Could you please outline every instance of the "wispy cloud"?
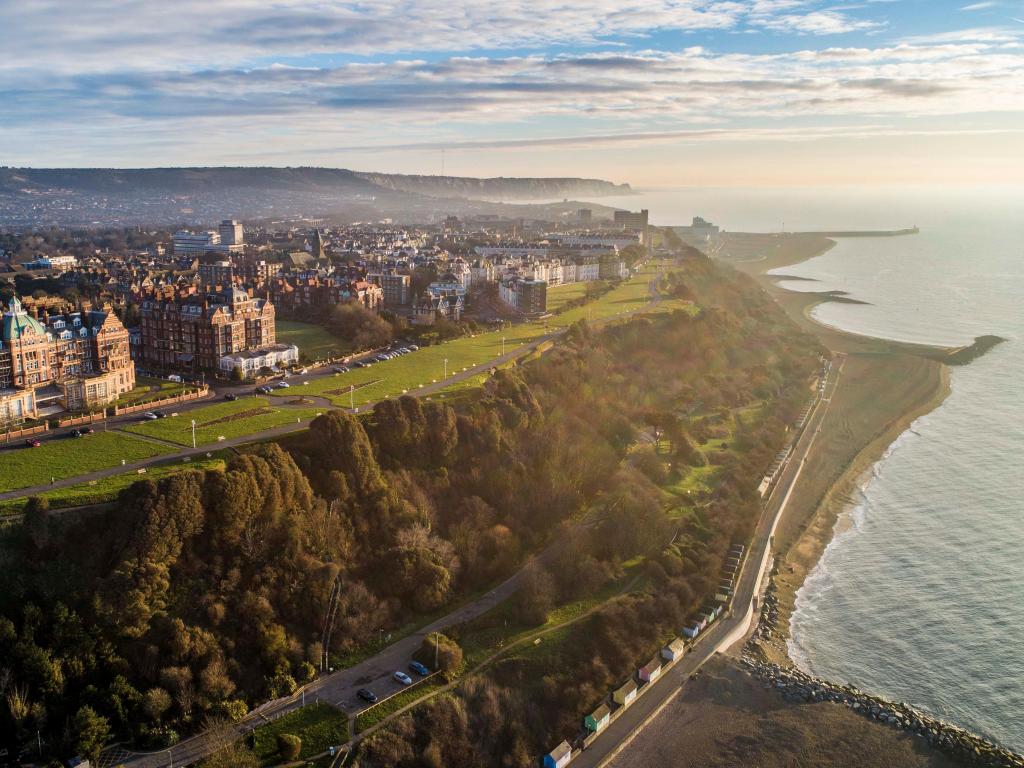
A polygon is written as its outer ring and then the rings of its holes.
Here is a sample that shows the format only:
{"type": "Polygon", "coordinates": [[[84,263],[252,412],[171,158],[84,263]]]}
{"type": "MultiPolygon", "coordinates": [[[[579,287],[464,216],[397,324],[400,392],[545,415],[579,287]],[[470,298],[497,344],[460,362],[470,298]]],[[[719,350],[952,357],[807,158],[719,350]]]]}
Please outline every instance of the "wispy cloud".
{"type": "Polygon", "coordinates": [[[974,11],[983,10],[995,7],[997,3],[993,1],[985,1],[983,2],[978,2],[967,5],[961,7],[960,10],[965,11],[974,11]]]}

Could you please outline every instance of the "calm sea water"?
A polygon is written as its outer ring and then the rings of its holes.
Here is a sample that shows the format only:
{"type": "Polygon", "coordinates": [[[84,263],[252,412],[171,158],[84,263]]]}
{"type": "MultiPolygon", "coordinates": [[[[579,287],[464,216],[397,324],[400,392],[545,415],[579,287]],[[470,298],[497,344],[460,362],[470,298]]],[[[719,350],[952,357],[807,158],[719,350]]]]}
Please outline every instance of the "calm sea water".
{"type": "Polygon", "coordinates": [[[791,628],[791,654],[799,665],[818,676],[846,681],[889,698],[915,704],[943,718],[963,725],[1024,752],[1024,343],[1024,188],[937,190],[904,189],[881,192],[838,190],[708,190],[660,191],[615,202],[633,208],[648,207],[656,224],[684,223],[698,214],[734,230],[796,229],[922,227],[920,236],[841,240],[830,253],[782,272],[819,281],[788,283],[793,290],[843,289],[869,305],[826,304],[815,311],[820,321],[858,333],[912,341],[952,345],[969,343],[976,335],[992,333],[1010,340],[970,365],[952,370],[952,394],[941,407],[914,423],[862,480],[857,502],[799,594],[791,628]]]}

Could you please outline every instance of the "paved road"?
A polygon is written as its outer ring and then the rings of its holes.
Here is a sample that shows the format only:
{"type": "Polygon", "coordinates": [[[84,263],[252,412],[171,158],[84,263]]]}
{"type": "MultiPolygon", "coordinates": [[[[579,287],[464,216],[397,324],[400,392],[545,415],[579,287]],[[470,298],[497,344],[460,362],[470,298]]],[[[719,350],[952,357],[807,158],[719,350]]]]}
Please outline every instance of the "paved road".
{"type": "Polygon", "coordinates": [[[799,438],[791,459],[768,501],[759,521],[742,570],[731,612],[710,630],[687,656],[672,668],[615,720],[581,753],[571,763],[572,768],[604,768],[680,691],[686,680],[717,652],[724,651],[747,633],[756,622],[759,614],[753,603],[768,562],[773,533],[786,508],[829,407],[842,367],[834,365],[831,370],[825,398],[820,399],[799,438]]]}

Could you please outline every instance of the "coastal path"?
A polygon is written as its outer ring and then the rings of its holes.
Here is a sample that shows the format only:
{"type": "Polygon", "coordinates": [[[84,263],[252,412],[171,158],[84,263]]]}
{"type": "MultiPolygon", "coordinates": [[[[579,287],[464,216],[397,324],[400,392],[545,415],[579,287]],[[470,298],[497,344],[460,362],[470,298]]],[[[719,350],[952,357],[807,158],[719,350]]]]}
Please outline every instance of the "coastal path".
{"type": "Polygon", "coordinates": [[[637,699],[602,731],[590,745],[571,760],[572,768],[604,768],[682,691],[684,683],[717,653],[724,652],[747,634],[756,624],[759,614],[754,602],[770,559],[773,534],[785,510],[827,413],[842,370],[842,363],[831,366],[824,394],[818,399],[797,441],[790,459],[779,481],[766,502],[744,562],[731,609],[727,615],[706,632],[683,659],[652,684],[650,690],[637,699]]]}

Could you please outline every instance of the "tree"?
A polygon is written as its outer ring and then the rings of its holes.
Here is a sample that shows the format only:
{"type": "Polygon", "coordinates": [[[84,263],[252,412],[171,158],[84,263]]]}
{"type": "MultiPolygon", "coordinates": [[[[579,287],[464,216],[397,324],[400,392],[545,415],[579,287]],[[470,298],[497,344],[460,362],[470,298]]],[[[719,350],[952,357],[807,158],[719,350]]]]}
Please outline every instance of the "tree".
{"type": "Polygon", "coordinates": [[[391,325],[377,314],[357,301],[336,305],[331,309],[328,322],[330,329],[339,336],[351,342],[356,349],[376,348],[387,344],[393,337],[393,330],[391,325]]]}
{"type": "Polygon", "coordinates": [[[301,752],[302,744],[300,737],[292,734],[282,733],[277,735],[276,739],[277,749],[280,756],[283,760],[290,761],[296,760],[301,752]]]}
{"type": "Polygon", "coordinates": [[[515,598],[515,605],[517,613],[521,620],[532,625],[538,625],[543,623],[547,620],[547,616],[554,606],[554,602],[557,591],[554,579],[549,571],[535,561],[525,568],[522,575],[520,587],[515,598]]]}
{"type": "Polygon", "coordinates": [[[24,508],[24,527],[34,547],[38,550],[44,549],[49,541],[49,501],[44,497],[33,496],[28,499],[24,508]]]}
{"type": "Polygon", "coordinates": [[[111,735],[111,731],[108,720],[99,714],[91,707],[86,704],[79,708],[74,717],[71,726],[74,748],[77,753],[95,765],[98,761],[100,753],[111,735]]]}
{"type": "Polygon", "coordinates": [[[142,705],[143,712],[154,722],[159,721],[163,715],[172,706],[172,700],[170,695],[164,688],[156,687],[147,691],[144,695],[142,705]]]}
{"type": "Polygon", "coordinates": [[[427,635],[423,640],[420,649],[413,655],[416,659],[430,668],[444,672],[449,678],[457,676],[464,669],[464,661],[462,649],[454,640],[440,633],[435,632],[427,635]]]}
{"type": "Polygon", "coordinates": [[[231,372],[230,376],[230,380],[234,382],[239,382],[244,380],[244,374],[241,366],[234,366],[231,372]]]}

